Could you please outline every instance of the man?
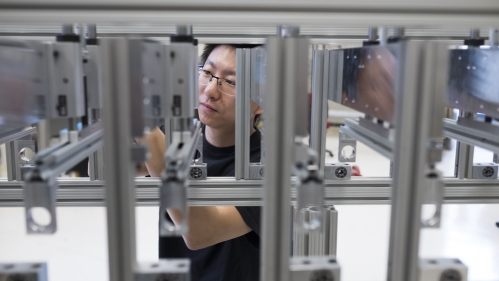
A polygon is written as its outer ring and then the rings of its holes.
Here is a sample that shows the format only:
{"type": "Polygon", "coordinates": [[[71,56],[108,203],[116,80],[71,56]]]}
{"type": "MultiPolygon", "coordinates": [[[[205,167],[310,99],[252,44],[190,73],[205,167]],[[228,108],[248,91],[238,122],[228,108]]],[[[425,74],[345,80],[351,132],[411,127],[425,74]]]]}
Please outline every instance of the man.
{"type": "MultiPolygon", "coordinates": [[[[188,207],[189,230],[185,236],[172,238],[160,237],[159,244],[159,258],[172,258],[187,257],[191,259],[191,277],[193,281],[232,281],[259,280],[260,207],[207,206],[205,207],[188,207]]],[[[234,176],[235,164],[235,122],[236,48],[250,48],[256,45],[206,45],[200,60],[202,67],[199,71],[199,103],[198,110],[200,120],[203,124],[203,158],[207,164],[209,177],[223,177],[234,176]]],[[[164,167],[163,156],[166,149],[164,132],[157,128],[144,139],[138,141],[149,143],[151,156],[140,173],[159,177],[164,167]]],[[[251,162],[259,162],[261,134],[254,127],[254,116],[264,113],[262,109],[251,101],[250,110],[250,154],[251,162]]],[[[173,209],[159,215],[166,215],[175,223],[181,223],[182,215],[173,209]]]]}

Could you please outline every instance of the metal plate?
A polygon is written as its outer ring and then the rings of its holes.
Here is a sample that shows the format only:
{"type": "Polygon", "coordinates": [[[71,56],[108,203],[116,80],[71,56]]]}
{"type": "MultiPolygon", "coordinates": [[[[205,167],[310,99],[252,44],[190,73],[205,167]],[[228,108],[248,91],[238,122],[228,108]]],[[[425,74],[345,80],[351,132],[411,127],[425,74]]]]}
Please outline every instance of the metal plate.
{"type": "Polygon", "coordinates": [[[45,84],[46,80],[43,76],[46,70],[42,70],[44,53],[41,44],[13,41],[0,41],[0,133],[11,131],[14,129],[21,128],[39,121],[43,114],[39,105],[43,105],[45,100],[38,100],[43,97],[43,89],[48,86],[45,84]]]}
{"type": "Polygon", "coordinates": [[[331,79],[338,79],[336,90],[341,92],[336,95],[336,102],[387,122],[394,123],[395,105],[395,100],[394,89],[397,67],[397,61],[396,57],[389,47],[381,46],[366,46],[368,47],[348,49],[337,51],[337,71],[331,71],[335,76],[338,71],[343,73],[331,79]]]}
{"type": "Polygon", "coordinates": [[[446,97],[449,107],[458,108],[470,112],[479,112],[489,116],[499,118],[499,49],[488,49],[471,48],[463,49],[451,50],[449,83],[446,97]]]}

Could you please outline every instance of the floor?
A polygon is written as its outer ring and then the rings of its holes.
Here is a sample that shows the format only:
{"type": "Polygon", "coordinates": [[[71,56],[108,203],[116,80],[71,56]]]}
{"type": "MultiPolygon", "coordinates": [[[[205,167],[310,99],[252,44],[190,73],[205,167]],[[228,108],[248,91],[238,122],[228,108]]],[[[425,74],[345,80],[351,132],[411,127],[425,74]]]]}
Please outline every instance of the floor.
{"type": "MultiPolygon", "coordinates": [[[[55,235],[45,236],[27,236],[23,219],[24,208],[0,208],[0,262],[44,261],[49,263],[49,281],[91,281],[108,281],[107,258],[107,238],[105,208],[99,207],[61,207],[57,209],[58,221],[58,231],[55,235]]],[[[499,204],[489,205],[471,204],[469,205],[445,205],[443,211],[443,220],[441,228],[433,230],[425,229],[421,231],[420,256],[426,258],[449,257],[461,259],[469,268],[469,280],[480,281],[499,280],[499,230],[494,223],[499,220],[499,204]]],[[[339,212],[338,259],[342,267],[342,281],[367,281],[386,280],[389,231],[390,205],[342,205],[337,207],[339,212]]],[[[138,207],[136,212],[137,220],[137,256],[139,261],[151,261],[157,259],[157,207],[138,207]]],[[[357,143],[357,164],[364,176],[377,176],[384,177],[389,175],[389,161],[362,144],[357,143]]],[[[454,152],[449,152],[444,154],[444,159],[440,167],[446,176],[453,176],[454,152]]],[[[338,128],[334,127],[328,130],[327,147],[337,156],[338,128]]],[[[492,154],[488,151],[477,149],[475,155],[475,162],[491,162],[492,154]]],[[[336,156],[326,161],[332,162],[336,161],[336,156]]]]}

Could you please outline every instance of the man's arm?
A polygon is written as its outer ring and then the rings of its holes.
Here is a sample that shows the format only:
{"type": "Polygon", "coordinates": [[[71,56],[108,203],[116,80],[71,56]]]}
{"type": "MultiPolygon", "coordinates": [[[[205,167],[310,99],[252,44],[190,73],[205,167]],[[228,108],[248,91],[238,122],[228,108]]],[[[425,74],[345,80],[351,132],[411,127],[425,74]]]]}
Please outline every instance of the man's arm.
{"type": "MultiPolygon", "coordinates": [[[[187,234],[183,236],[185,243],[190,250],[197,250],[239,237],[248,233],[252,230],[245,222],[237,209],[233,206],[205,206],[201,207],[188,207],[188,223],[189,229],[187,234]]],[[[168,213],[176,225],[179,224],[184,220],[182,215],[177,209],[168,209],[168,213]]]]}
{"type": "MultiPolygon", "coordinates": [[[[251,229],[244,221],[237,209],[232,206],[205,206],[201,207],[188,207],[188,220],[189,230],[187,234],[183,236],[188,248],[192,250],[198,250],[225,241],[241,236],[251,231],[251,229]]],[[[165,154],[166,149],[165,140],[165,136],[159,128],[155,128],[148,136],[136,142],[140,143],[147,142],[149,145],[150,157],[145,165],[149,174],[153,177],[159,177],[165,166],[163,155],[165,154]]],[[[168,212],[175,224],[180,224],[183,220],[182,214],[177,210],[169,208],[168,212]]]]}

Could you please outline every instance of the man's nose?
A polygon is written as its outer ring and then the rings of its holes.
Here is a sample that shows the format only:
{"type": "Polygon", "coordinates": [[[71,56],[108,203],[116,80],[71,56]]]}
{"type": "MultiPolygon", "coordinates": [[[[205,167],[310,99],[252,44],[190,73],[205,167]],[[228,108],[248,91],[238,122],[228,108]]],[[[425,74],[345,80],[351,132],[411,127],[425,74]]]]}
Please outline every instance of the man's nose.
{"type": "Polygon", "coordinates": [[[219,91],[218,87],[218,83],[217,79],[213,78],[212,78],[205,87],[204,92],[208,97],[208,98],[212,98],[216,100],[218,100],[219,99],[221,94],[219,91]]]}

